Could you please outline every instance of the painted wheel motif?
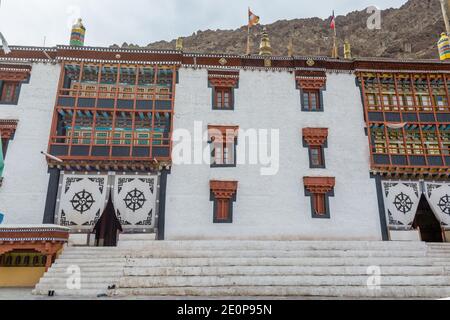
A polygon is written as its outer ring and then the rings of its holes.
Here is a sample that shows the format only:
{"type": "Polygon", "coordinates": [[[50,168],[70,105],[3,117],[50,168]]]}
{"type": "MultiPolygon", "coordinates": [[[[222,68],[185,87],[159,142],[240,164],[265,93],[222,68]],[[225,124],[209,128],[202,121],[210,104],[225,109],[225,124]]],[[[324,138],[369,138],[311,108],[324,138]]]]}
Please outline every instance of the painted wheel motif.
{"type": "Polygon", "coordinates": [[[406,214],[411,211],[413,203],[410,197],[407,195],[403,193],[401,193],[395,197],[394,204],[398,211],[403,212],[401,213],[406,214]]]}
{"type": "Polygon", "coordinates": [[[450,215],[450,196],[448,195],[446,195],[442,197],[439,202],[438,205],[444,214],[450,215]]]}
{"type": "Polygon", "coordinates": [[[136,187],[134,190],[130,191],[127,195],[124,200],[126,207],[134,212],[142,208],[147,200],[145,198],[144,193],[139,190],[136,187]]]}
{"type": "Polygon", "coordinates": [[[74,196],[70,202],[71,202],[73,209],[81,214],[85,213],[86,211],[90,210],[94,202],[95,202],[91,193],[87,192],[86,190],[82,190],[74,195],[74,196]]]}

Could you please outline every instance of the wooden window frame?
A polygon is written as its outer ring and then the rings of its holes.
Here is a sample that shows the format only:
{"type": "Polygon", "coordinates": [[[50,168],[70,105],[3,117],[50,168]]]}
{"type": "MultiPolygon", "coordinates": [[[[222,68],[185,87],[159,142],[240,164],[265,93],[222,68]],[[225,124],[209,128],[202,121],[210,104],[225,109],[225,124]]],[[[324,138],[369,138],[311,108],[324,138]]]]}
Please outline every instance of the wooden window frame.
{"type": "Polygon", "coordinates": [[[301,110],[305,112],[324,112],[323,97],[323,93],[326,89],[326,84],[327,78],[325,72],[314,72],[296,71],[296,87],[300,90],[300,94],[301,110]],[[313,95],[315,98],[315,105],[313,102],[313,95]],[[307,95],[307,103],[304,102],[307,95]]]}
{"type": "Polygon", "coordinates": [[[213,110],[234,110],[234,99],[233,88],[231,87],[214,87],[213,92],[213,110]],[[228,105],[225,105],[226,99],[226,95],[228,95],[228,105]],[[220,102],[219,99],[219,92],[220,94],[220,102]]]}
{"type": "Polygon", "coordinates": [[[310,197],[311,212],[312,218],[327,219],[331,218],[330,206],[329,201],[329,197],[334,197],[335,177],[304,177],[303,181],[305,190],[305,196],[310,197]]]}
{"type": "MultiPolygon", "coordinates": [[[[231,168],[237,166],[237,152],[238,136],[239,126],[229,126],[209,125],[208,127],[209,139],[208,143],[210,144],[211,161],[210,168],[231,168]],[[221,147],[222,160],[222,164],[218,164],[216,161],[216,156],[215,152],[217,152],[216,147],[219,143],[221,147]],[[225,148],[229,148],[230,144],[232,149],[231,158],[225,159],[225,148]]],[[[230,150],[228,150],[228,154],[230,155],[230,150]]]]}
{"type": "Polygon", "coordinates": [[[212,180],[210,183],[210,201],[214,201],[213,208],[213,223],[227,223],[229,224],[233,222],[233,204],[236,200],[237,193],[238,183],[237,181],[225,181],[212,180]]]}
{"type": "Polygon", "coordinates": [[[0,105],[17,105],[19,101],[20,93],[22,84],[29,83],[30,79],[31,71],[31,66],[18,66],[11,69],[9,66],[4,65],[0,65],[0,105]],[[9,95],[12,99],[5,100],[5,95],[7,88],[12,86],[12,93],[9,95]]]}
{"type": "MultiPolygon", "coordinates": [[[[157,162],[167,162],[171,160],[173,142],[171,138],[173,129],[174,113],[174,102],[179,65],[159,63],[148,65],[133,63],[117,63],[73,62],[65,61],[62,65],[49,143],[48,152],[68,163],[88,162],[106,168],[112,164],[129,167],[137,163],[143,168],[147,169],[155,166],[157,162]],[[77,113],[90,113],[92,120],[90,145],[86,145],[84,149],[73,143],[72,138],[67,138],[60,128],[61,119],[60,114],[71,115],[67,125],[73,128],[76,122],[82,117],[77,113]],[[107,139],[96,139],[97,130],[102,121],[107,119],[111,123],[107,139]],[[116,128],[131,128],[132,138],[118,138],[116,128]],[[140,122],[145,123],[145,128],[149,133],[149,138],[139,137],[137,133],[141,127],[140,122]],[[124,113],[130,120],[126,126],[119,121],[124,113]],[[84,73],[88,72],[86,66],[95,71],[87,79],[84,73]],[[95,140],[106,140],[106,144],[97,145],[95,140]],[[131,75],[124,78],[126,70],[132,70],[131,75]],[[92,82],[82,82],[83,77],[92,82]]],[[[47,162],[55,163],[51,159],[47,162]]]]}
{"type": "Polygon", "coordinates": [[[14,139],[18,124],[19,120],[1,120],[0,118],[0,142],[2,143],[3,149],[3,156],[5,160],[9,143],[9,142],[14,139]]]}
{"type": "Polygon", "coordinates": [[[326,169],[325,154],[324,149],[328,147],[328,128],[304,128],[302,130],[303,142],[303,146],[308,148],[309,160],[309,164],[311,169],[326,169]],[[313,150],[318,150],[319,161],[320,163],[318,165],[313,163],[313,153],[312,155],[313,150]]]}
{"type": "Polygon", "coordinates": [[[321,95],[321,93],[320,89],[306,89],[301,91],[302,106],[302,110],[306,112],[322,112],[323,110],[321,95]],[[305,105],[305,95],[309,96],[308,97],[308,103],[309,104],[305,105]],[[313,104],[313,100],[312,97],[315,96],[315,104],[313,104]]]}
{"type": "Polygon", "coordinates": [[[3,81],[0,90],[0,104],[5,105],[17,105],[18,103],[20,92],[21,83],[17,81],[3,81]],[[10,94],[11,99],[6,100],[5,96],[8,87],[12,87],[12,94],[10,94]]]}
{"type": "Polygon", "coordinates": [[[449,125],[450,101],[448,89],[450,78],[447,74],[404,71],[398,71],[389,73],[364,71],[357,74],[363,99],[366,124],[370,149],[371,173],[394,173],[411,174],[419,176],[447,177],[450,160],[445,147],[445,133],[439,129],[449,125]],[[380,105],[375,108],[370,105],[367,97],[375,91],[379,100],[383,93],[383,84],[388,82],[393,83],[394,89],[394,104],[398,105],[398,109],[392,110],[381,98],[380,105]],[[402,127],[392,129],[399,131],[397,135],[391,137],[392,125],[406,124],[402,127]],[[377,134],[383,130],[382,136],[377,134]],[[375,90],[371,85],[374,83],[375,90]],[[430,130],[433,134],[429,135],[430,130]]]}
{"type": "Polygon", "coordinates": [[[326,168],[325,164],[324,153],[324,148],[321,146],[310,146],[309,148],[310,164],[310,168],[326,168]],[[315,151],[317,151],[318,164],[314,163],[315,157],[316,156],[312,153],[315,151]]]}
{"type": "Polygon", "coordinates": [[[212,89],[212,110],[223,111],[233,111],[235,108],[235,91],[239,86],[239,70],[208,70],[208,87],[212,89]],[[228,104],[229,105],[225,106],[226,96],[224,93],[228,93],[228,104]],[[219,101],[219,92],[220,94],[220,104],[219,101]]]}

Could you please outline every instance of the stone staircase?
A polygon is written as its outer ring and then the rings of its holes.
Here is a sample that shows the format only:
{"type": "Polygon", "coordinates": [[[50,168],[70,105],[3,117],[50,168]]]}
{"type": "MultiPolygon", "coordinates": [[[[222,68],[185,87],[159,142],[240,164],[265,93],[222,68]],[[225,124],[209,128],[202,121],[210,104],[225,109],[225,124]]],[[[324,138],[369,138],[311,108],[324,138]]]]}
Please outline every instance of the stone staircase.
{"type": "Polygon", "coordinates": [[[139,248],[105,248],[67,247],[56,262],[40,281],[33,294],[46,295],[53,289],[58,296],[94,297],[100,295],[119,298],[176,296],[193,297],[253,297],[332,298],[411,298],[434,299],[450,297],[450,244],[428,244],[417,242],[350,242],[246,241],[150,241],[140,244],[139,248]],[[78,266],[81,273],[81,289],[68,289],[67,280],[71,275],[67,268],[78,266]],[[376,289],[377,271],[381,271],[380,289],[376,289]]]}

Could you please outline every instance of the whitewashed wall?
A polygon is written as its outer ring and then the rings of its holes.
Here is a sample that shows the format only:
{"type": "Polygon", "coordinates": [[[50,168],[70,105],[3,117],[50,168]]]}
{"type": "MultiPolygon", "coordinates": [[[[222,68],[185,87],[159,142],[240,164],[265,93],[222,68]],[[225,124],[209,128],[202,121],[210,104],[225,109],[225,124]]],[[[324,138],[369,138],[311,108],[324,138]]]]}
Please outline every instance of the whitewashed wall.
{"type": "Polygon", "coordinates": [[[49,178],[46,160],[39,152],[47,149],[60,69],[60,65],[44,64],[33,64],[31,74],[30,84],[22,84],[18,105],[0,105],[0,119],[18,119],[19,121],[14,140],[10,141],[6,157],[3,185],[0,189],[0,212],[6,215],[2,224],[42,224],[49,178]]]}
{"type": "Polygon", "coordinates": [[[280,129],[280,170],[276,176],[260,176],[260,166],[241,165],[236,168],[211,168],[207,165],[174,165],[168,178],[166,216],[166,238],[170,240],[177,239],[315,239],[356,239],[381,240],[381,235],[375,181],[369,177],[369,155],[368,142],[364,132],[364,121],[359,89],[355,85],[354,74],[328,74],[327,89],[324,93],[324,113],[310,113],[301,111],[299,91],[295,87],[294,75],[287,72],[241,71],[239,88],[235,92],[235,111],[212,111],[211,106],[211,89],[207,87],[207,71],[182,68],[180,72],[180,81],[177,86],[174,129],[184,128],[193,131],[194,121],[203,121],[203,131],[210,124],[239,125],[241,129],[257,128],[268,129],[280,129]],[[336,176],[335,197],[330,198],[331,220],[311,218],[310,199],[304,195],[303,176],[336,176]],[[239,180],[237,200],[234,204],[233,224],[213,224],[213,203],[209,198],[209,181],[214,179],[239,180]],[[327,169],[309,169],[308,149],[303,147],[301,132],[302,127],[329,127],[328,147],[325,151],[327,169]]]}

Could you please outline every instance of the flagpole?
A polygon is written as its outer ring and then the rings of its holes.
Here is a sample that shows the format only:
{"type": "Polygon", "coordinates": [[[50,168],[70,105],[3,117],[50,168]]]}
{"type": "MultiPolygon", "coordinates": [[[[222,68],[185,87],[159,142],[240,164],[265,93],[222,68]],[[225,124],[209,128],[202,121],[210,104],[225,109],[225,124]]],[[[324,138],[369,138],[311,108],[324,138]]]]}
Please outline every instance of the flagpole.
{"type": "Polygon", "coordinates": [[[250,55],[250,7],[248,7],[248,19],[247,38],[247,42],[246,55],[250,55]]]}
{"type": "Polygon", "coordinates": [[[246,55],[250,55],[250,23],[248,23],[248,27],[247,40],[247,44],[246,55]]]}
{"type": "Polygon", "coordinates": [[[337,40],[337,32],[336,19],[335,14],[333,9],[333,17],[332,15],[333,22],[332,20],[333,28],[333,45],[332,54],[332,58],[338,58],[337,40]]]}
{"type": "Polygon", "coordinates": [[[336,24],[334,30],[333,47],[333,58],[337,58],[338,57],[337,46],[337,37],[336,24]]]}

